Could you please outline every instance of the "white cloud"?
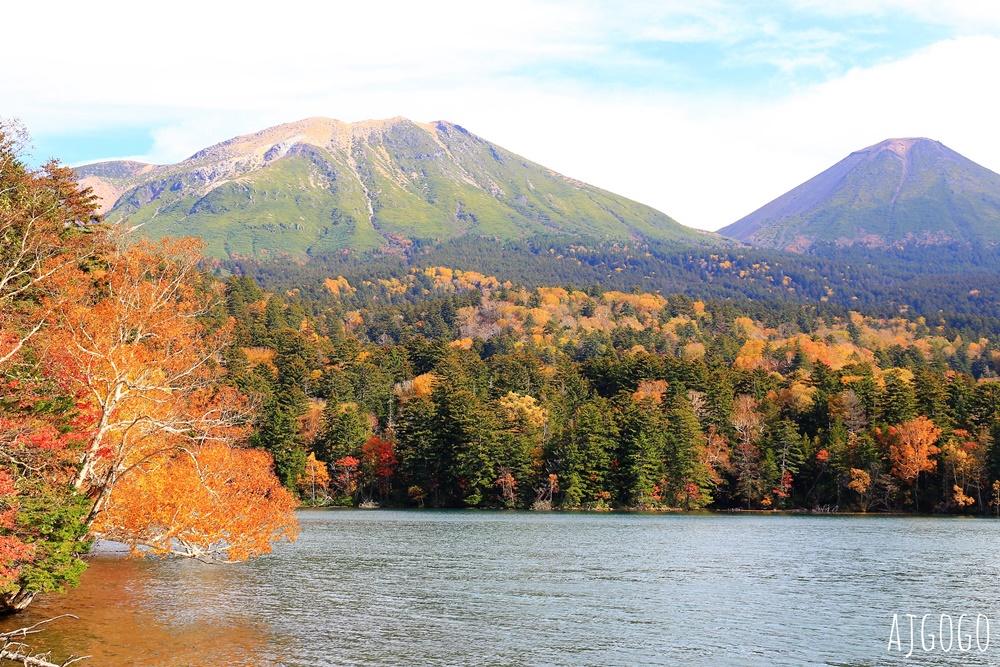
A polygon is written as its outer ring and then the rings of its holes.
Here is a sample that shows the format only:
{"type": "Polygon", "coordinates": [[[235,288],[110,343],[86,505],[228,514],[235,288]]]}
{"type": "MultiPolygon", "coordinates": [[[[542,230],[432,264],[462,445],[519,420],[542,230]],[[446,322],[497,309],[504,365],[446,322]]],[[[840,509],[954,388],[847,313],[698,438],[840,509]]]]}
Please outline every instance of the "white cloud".
{"type": "Polygon", "coordinates": [[[981,34],[1000,30],[1000,4],[993,0],[791,0],[792,6],[823,12],[833,16],[853,15],[860,16],[880,16],[892,13],[903,13],[929,23],[954,27],[972,34],[981,34]]]}
{"type": "Polygon", "coordinates": [[[1000,40],[985,36],[944,41],[899,62],[850,71],[844,76],[780,100],[743,104],[731,99],[699,100],[675,97],[587,100],[572,111],[568,100],[548,99],[538,105],[543,111],[529,119],[514,113],[505,121],[482,122],[496,128],[469,126],[513,149],[532,150],[531,156],[546,165],[660,208],[686,224],[712,230],[736,220],[856,150],[890,137],[923,136],[934,138],[983,165],[1000,172],[1000,133],[994,131],[1000,96],[983,72],[985,63],[1000,62],[1000,40]]]}

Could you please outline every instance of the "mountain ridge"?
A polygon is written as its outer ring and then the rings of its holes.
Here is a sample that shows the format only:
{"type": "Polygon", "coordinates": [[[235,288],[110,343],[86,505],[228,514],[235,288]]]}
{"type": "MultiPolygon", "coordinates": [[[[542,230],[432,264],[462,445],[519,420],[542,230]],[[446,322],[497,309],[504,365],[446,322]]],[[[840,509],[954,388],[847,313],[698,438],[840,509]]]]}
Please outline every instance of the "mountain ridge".
{"type": "Polygon", "coordinates": [[[209,253],[216,256],[248,256],[272,253],[311,254],[349,249],[362,250],[476,234],[497,238],[525,238],[542,233],[576,234],[597,238],[676,240],[708,244],[724,242],[714,234],[686,228],[659,211],[543,167],[446,121],[419,123],[401,117],[348,123],[319,116],[236,136],[203,149],[174,165],[149,165],[132,161],[111,161],[77,167],[79,179],[104,198],[106,215],[112,222],[128,218],[132,224],[141,224],[146,235],[198,235],[210,242],[209,253]]]}

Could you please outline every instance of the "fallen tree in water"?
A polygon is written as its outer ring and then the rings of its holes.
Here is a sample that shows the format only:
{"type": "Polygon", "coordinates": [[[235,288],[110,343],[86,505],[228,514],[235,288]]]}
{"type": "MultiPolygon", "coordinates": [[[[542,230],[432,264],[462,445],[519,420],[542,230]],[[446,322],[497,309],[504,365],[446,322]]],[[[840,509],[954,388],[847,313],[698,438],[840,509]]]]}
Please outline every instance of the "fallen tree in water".
{"type": "Polygon", "coordinates": [[[11,662],[21,664],[27,667],[64,667],[88,658],[90,656],[71,656],[62,662],[58,663],[50,662],[48,654],[34,653],[32,648],[26,643],[18,640],[24,639],[29,635],[41,632],[40,626],[62,618],[78,618],[75,616],[67,614],[44,620],[33,625],[0,634],[0,664],[11,662]]]}

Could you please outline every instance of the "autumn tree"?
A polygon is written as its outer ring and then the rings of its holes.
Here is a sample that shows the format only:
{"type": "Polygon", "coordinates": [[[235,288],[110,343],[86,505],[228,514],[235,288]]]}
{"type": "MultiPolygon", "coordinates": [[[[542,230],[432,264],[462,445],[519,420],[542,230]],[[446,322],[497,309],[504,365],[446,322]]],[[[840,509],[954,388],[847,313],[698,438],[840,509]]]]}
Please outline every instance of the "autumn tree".
{"type": "MultiPolygon", "coordinates": [[[[200,256],[198,243],[188,240],[130,244],[118,233],[95,232],[88,261],[70,262],[46,278],[45,291],[37,296],[38,306],[46,315],[46,327],[30,342],[38,375],[58,384],[71,404],[55,413],[64,421],[66,438],[55,438],[44,424],[29,424],[28,431],[10,440],[10,447],[23,450],[27,442],[52,451],[71,443],[72,463],[63,478],[50,478],[73,498],[85,498],[85,503],[66,502],[60,508],[84,507],[75,523],[76,531],[153,550],[215,561],[241,560],[269,550],[272,542],[291,538],[296,531],[291,496],[276,485],[269,455],[242,448],[251,411],[245,399],[221,381],[225,373],[219,362],[227,330],[210,331],[203,322],[216,295],[204,289],[196,268],[200,256]]],[[[8,607],[24,606],[48,584],[32,579],[27,568],[5,596],[8,607]]],[[[35,536],[36,551],[59,542],[49,528],[35,536]]],[[[76,551],[51,553],[52,562],[68,562],[71,571],[76,551]]],[[[40,482],[38,468],[32,468],[25,485],[40,482]]]]}
{"type": "Polygon", "coordinates": [[[44,363],[45,339],[53,312],[65,304],[67,296],[58,292],[57,283],[93,252],[88,226],[97,220],[94,198],[88,190],[78,190],[72,171],[53,161],[34,171],[26,165],[21,155],[28,138],[20,125],[0,119],[0,611],[17,611],[27,606],[38,592],[56,590],[75,582],[84,566],[79,556],[89,548],[82,518],[88,512],[87,502],[70,485],[91,418],[78,388],[71,386],[64,365],[44,363]]]}
{"type": "Polygon", "coordinates": [[[148,548],[154,553],[177,555],[210,562],[238,562],[271,551],[273,542],[293,539],[298,532],[292,514],[296,504],[293,496],[277,485],[271,469],[271,457],[264,451],[232,447],[224,442],[208,440],[196,448],[180,446],[144,458],[131,473],[120,478],[94,525],[94,533],[102,537],[148,548]]]}
{"type": "Polygon", "coordinates": [[[506,504],[513,504],[518,499],[509,497],[511,489],[520,489],[525,503],[530,499],[527,495],[543,472],[545,443],[550,418],[549,411],[532,396],[509,391],[495,402],[498,416],[497,451],[498,465],[507,471],[497,477],[506,479],[505,475],[512,475],[514,482],[513,486],[504,482],[501,486],[501,499],[506,504]]]}
{"type": "Polygon", "coordinates": [[[512,508],[516,504],[518,487],[517,481],[507,466],[500,466],[497,470],[498,476],[494,483],[498,487],[500,498],[505,507],[512,508]]]}
{"type": "Polygon", "coordinates": [[[944,497],[947,508],[960,511],[974,505],[983,508],[982,490],[986,479],[986,454],[991,444],[989,436],[983,431],[977,439],[967,431],[959,429],[954,431],[951,437],[941,447],[941,460],[944,497]]]}
{"type": "Polygon", "coordinates": [[[369,489],[379,496],[382,501],[387,500],[392,490],[392,482],[398,462],[393,443],[373,435],[362,445],[360,463],[362,473],[369,489]]]}
{"type": "Polygon", "coordinates": [[[298,479],[296,485],[301,496],[308,499],[312,505],[322,504],[329,499],[329,489],[331,481],[327,464],[317,459],[314,454],[310,453],[306,461],[305,469],[298,479]]]}
{"type": "Polygon", "coordinates": [[[736,487],[739,494],[749,507],[763,499],[767,491],[764,467],[759,441],[764,425],[764,415],[757,410],[757,401],[747,394],[741,394],[736,401],[729,422],[736,433],[737,440],[733,450],[733,465],[736,476],[736,487]]]}
{"type": "Polygon", "coordinates": [[[934,471],[937,467],[937,461],[933,457],[942,451],[935,444],[942,431],[923,415],[891,427],[881,435],[882,443],[888,450],[892,474],[903,483],[914,487],[914,502],[919,504],[918,491],[918,481],[921,473],[934,471]]]}
{"type": "Polygon", "coordinates": [[[331,488],[335,489],[340,495],[342,499],[353,501],[353,497],[358,487],[358,471],[360,463],[359,459],[349,455],[335,461],[330,467],[331,473],[331,488]]]}

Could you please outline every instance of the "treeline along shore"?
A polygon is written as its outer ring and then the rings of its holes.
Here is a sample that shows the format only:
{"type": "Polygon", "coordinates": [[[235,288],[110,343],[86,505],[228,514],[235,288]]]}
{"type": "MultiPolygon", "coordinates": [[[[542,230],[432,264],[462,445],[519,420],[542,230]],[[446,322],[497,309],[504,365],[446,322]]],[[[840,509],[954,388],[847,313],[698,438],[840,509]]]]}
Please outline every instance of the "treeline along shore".
{"type": "Polygon", "coordinates": [[[691,298],[686,295],[571,287],[525,287],[476,272],[415,266],[384,278],[327,277],[319,297],[302,288],[267,293],[248,275],[227,278],[225,311],[239,324],[226,360],[230,380],[245,393],[259,396],[264,415],[254,441],[274,455],[279,477],[307,503],[436,507],[682,508],[995,513],[1000,506],[1000,449],[993,446],[998,430],[1000,350],[991,331],[974,338],[942,323],[915,316],[863,314],[843,308],[691,298]]]}

